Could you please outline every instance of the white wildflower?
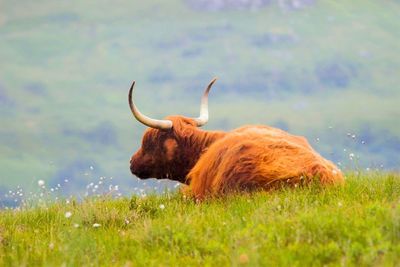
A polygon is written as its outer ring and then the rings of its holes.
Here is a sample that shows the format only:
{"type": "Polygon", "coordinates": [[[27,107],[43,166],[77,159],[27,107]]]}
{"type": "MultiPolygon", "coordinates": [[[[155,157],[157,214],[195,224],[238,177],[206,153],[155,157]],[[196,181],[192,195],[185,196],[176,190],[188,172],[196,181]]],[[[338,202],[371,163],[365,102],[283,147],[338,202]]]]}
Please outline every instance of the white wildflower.
{"type": "Polygon", "coordinates": [[[101,226],[102,225],[98,223],[94,223],[93,226],[95,228],[97,228],[101,226]]]}
{"type": "Polygon", "coordinates": [[[162,210],[166,209],[165,208],[165,205],[163,204],[162,204],[158,207],[162,210]]]}
{"type": "Polygon", "coordinates": [[[43,187],[45,184],[44,180],[38,180],[38,185],[41,187],[43,187]]]}
{"type": "Polygon", "coordinates": [[[65,218],[70,218],[72,216],[72,212],[68,211],[65,213],[65,218]]]}

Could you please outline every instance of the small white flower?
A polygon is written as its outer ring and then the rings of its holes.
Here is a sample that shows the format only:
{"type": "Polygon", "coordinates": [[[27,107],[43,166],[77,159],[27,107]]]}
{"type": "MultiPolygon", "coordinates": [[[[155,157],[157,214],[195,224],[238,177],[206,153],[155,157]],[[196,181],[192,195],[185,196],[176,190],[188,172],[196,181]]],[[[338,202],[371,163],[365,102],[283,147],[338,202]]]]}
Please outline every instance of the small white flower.
{"type": "Polygon", "coordinates": [[[342,202],[338,202],[338,206],[341,207],[343,206],[342,202]]]}
{"type": "Polygon", "coordinates": [[[162,204],[158,207],[162,210],[166,209],[165,208],[165,205],[163,204],[162,204]]]}
{"type": "Polygon", "coordinates": [[[79,224],[76,223],[74,224],[73,225],[74,228],[79,228],[79,224]]]}
{"type": "Polygon", "coordinates": [[[65,218],[70,218],[72,216],[72,212],[68,211],[65,213],[65,218]]]}
{"type": "Polygon", "coordinates": [[[45,185],[45,184],[44,180],[38,180],[38,185],[41,187],[45,185]]]}
{"type": "Polygon", "coordinates": [[[101,226],[102,225],[98,223],[94,223],[93,226],[95,228],[97,228],[101,226]]]}

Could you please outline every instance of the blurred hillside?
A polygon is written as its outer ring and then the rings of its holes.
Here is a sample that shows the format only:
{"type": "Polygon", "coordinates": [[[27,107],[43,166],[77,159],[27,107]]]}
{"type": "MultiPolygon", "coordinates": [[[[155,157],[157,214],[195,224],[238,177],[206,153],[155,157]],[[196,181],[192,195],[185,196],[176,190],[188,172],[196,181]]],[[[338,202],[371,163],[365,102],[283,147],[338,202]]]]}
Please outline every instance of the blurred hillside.
{"type": "Polygon", "coordinates": [[[127,102],[127,92],[133,78],[137,81],[137,101],[143,113],[158,118],[171,114],[197,115],[202,91],[212,77],[219,76],[210,97],[211,122],[205,128],[230,130],[243,124],[269,124],[307,137],[320,153],[347,168],[374,168],[399,169],[400,165],[400,89],[400,53],[400,2],[393,0],[316,1],[310,0],[232,0],[110,1],[102,0],[92,4],[85,1],[7,1],[0,2],[0,188],[0,192],[19,185],[34,186],[39,178],[53,185],[69,179],[71,192],[86,185],[95,176],[112,176],[129,191],[137,182],[129,172],[128,159],[139,146],[144,128],[132,119],[127,102]]]}

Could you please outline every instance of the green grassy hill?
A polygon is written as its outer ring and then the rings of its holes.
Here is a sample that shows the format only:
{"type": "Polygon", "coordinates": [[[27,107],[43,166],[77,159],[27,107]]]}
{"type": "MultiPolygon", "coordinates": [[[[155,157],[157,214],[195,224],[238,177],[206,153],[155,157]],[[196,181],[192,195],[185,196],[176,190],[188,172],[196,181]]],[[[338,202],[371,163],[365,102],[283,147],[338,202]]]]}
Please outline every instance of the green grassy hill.
{"type": "Polygon", "coordinates": [[[199,5],[192,1],[98,1],[94,3],[76,1],[58,2],[47,0],[33,1],[7,1],[0,2],[0,193],[18,185],[35,186],[38,179],[44,179],[54,186],[69,178],[71,192],[82,189],[93,177],[112,176],[129,191],[138,183],[129,173],[128,158],[139,146],[143,127],[132,120],[127,103],[127,89],[134,78],[137,82],[137,100],[140,107],[147,115],[160,118],[169,114],[197,115],[199,99],[204,87],[213,76],[219,77],[210,99],[211,120],[207,128],[212,129],[232,129],[243,124],[258,123],[274,125],[309,138],[311,143],[326,157],[341,163],[341,167],[399,169],[400,129],[398,121],[400,97],[399,82],[400,56],[398,52],[400,41],[400,3],[396,1],[357,0],[353,1],[297,1],[310,3],[300,8],[284,7],[278,4],[291,1],[264,1],[262,6],[252,8],[240,7],[213,8],[204,1],[199,5]],[[355,153],[354,161],[349,160],[349,153],[355,153]]]}
{"type": "Polygon", "coordinates": [[[104,197],[86,200],[82,203],[60,201],[50,204],[43,200],[39,207],[8,211],[0,211],[0,266],[7,266],[148,266],[299,266],[397,266],[400,260],[400,177],[377,173],[368,175],[349,175],[345,187],[323,188],[317,185],[306,187],[228,196],[199,203],[175,193],[155,196],[125,198],[114,200],[104,197]]]}

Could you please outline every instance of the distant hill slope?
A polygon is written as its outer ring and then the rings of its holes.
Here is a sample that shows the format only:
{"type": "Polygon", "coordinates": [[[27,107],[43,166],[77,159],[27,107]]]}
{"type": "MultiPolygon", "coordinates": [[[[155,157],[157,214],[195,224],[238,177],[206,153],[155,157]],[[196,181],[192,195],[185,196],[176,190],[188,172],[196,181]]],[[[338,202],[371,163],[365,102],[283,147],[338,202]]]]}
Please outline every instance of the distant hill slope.
{"type": "Polygon", "coordinates": [[[322,154],[346,167],[399,169],[400,160],[399,91],[400,45],[400,3],[396,1],[379,2],[371,0],[339,1],[269,1],[251,8],[206,8],[212,1],[117,1],[111,5],[108,1],[97,1],[95,5],[84,2],[58,2],[43,0],[39,2],[26,2],[4,1],[0,10],[0,152],[0,186],[4,189],[20,184],[30,185],[40,178],[55,184],[67,178],[71,180],[71,190],[85,186],[90,177],[113,176],[121,184],[135,185],[136,181],[131,177],[127,163],[131,154],[139,146],[143,127],[132,119],[127,106],[127,89],[134,78],[137,82],[137,101],[143,111],[152,116],[161,118],[168,114],[195,115],[198,111],[198,103],[203,88],[212,77],[219,76],[210,98],[211,119],[208,129],[231,129],[242,124],[259,123],[274,125],[294,133],[305,135],[322,154]],[[295,2],[302,3],[301,8],[283,8],[293,6],[295,2]],[[94,169],[87,175],[90,165],[94,169]]]}

